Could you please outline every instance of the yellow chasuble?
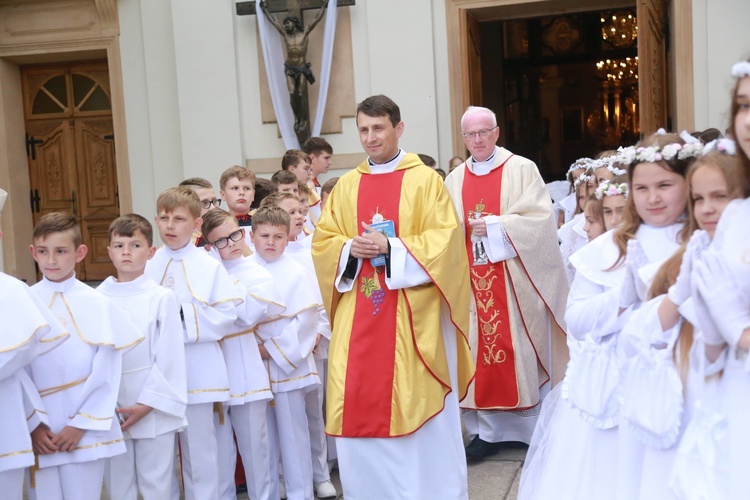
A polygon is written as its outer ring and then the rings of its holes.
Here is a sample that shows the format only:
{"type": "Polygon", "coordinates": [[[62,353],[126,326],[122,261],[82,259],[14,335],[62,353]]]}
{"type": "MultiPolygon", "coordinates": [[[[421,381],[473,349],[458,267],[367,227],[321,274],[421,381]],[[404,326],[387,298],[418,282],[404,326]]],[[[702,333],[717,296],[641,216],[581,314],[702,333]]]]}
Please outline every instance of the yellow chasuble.
{"type": "Polygon", "coordinates": [[[325,306],[330,318],[332,333],[329,354],[326,431],[329,435],[347,437],[396,437],[411,434],[443,409],[445,396],[452,390],[441,324],[441,307],[447,305],[457,338],[458,398],[464,399],[474,372],[468,341],[470,290],[466,252],[461,225],[449,195],[440,177],[413,154],[406,154],[393,173],[372,175],[366,160],[358,168],[341,177],[326,204],[313,237],[312,252],[325,306]],[[391,304],[370,306],[374,320],[362,315],[363,304],[372,299],[372,280],[385,283],[381,267],[375,273],[366,261],[350,292],[339,293],[334,285],[344,244],[363,231],[358,221],[370,221],[381,205],[370,207],[363,199],[376,200],[381,197],[383,206],[397,207],[397,213],[383,213],[384,218],[394,221],[399,239],[433,281],[423,285],[395,290],[382,290],[391,304]],[[367,412],[361,400],[372,400],[374,390],[379,397],[388,399],[367,412]],[[368,342],[374,346],[376,363],[370,363],[370,349],[363,351],[358,342],[368,342]],[[383,343],[367,338],[369,332],[384,339],[383,343]],[[360,190],[368,186],[377,186],[376,192],[360,190]],[[372,380],[372,390],[360,383],[372,380]],[[369,329],[362,332],[361,324],[367,324],[369,329]]]}

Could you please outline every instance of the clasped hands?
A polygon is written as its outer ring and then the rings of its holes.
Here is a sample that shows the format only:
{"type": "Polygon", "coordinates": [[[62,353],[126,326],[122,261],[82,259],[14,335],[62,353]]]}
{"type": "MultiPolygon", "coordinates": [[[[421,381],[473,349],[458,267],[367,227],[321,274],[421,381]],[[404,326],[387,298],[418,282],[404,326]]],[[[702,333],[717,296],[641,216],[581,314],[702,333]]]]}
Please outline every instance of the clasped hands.
{"type": "Polygon", "coordinates": [[[352,240],[350,251],[351,256],[357,258],[374,258],[379,255],[388,253],[388,240],[384,234],[374,229],[366,223],[362,222],[362,226],[365,230],[359,236],[355,236],[352,240]]]}

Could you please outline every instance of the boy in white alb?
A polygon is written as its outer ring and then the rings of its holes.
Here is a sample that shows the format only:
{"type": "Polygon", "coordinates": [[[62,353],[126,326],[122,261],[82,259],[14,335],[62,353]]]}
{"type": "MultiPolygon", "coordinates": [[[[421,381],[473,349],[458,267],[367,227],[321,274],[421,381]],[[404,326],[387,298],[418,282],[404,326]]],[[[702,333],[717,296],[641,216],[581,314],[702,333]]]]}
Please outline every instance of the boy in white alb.
{"type": "Polygon", "coordinates": [[[125,309],[145,337],[145,341],[123,355],[123,369],[119,392],[117,412],[119,416],[127,450],[125,454],[108,459],[105,476],[110,498],[121,500],[137,500],[139,492],[144,500],[169,499],[172,495],[172,477],[174,469],[174,445],[176,432],[186,426],[185,410],[187,402],[185,357],[179,305],[173,292],[162,287],[144,273],[146,264],[157,250],[152,246],[153,230],[149,221],[137,214],[126,214],[113,221],[109,229],[109,255],[117,270],[117,278],[109,277],[97,289],[125,309]]]}
{"type": "Polygon", "coordinates": [[[24,368],[40,355],[56,347],[69,336],[48,308],[35,297],[24,283],[0,271],[0,315],[4,323],[3,332],[0,336],[0,400],[3,404],[0,420],[0,488],[5,499],[20,500],[23,496],[24,468],[34,465],[34,455],[29,432],[42,423],[49,426],[46,414],[41,411],[41,402],[37,392],[24,368]]]}
{"type": "Polygon", "coordinates": [[[200,199],[191,189],[181,187],[167,189],[158,197],[156,223],[161,239],[165,244],[146,265],[146,273],[159,284],[174,291],[180,304],[186,357],[188,402],[186,413],[188,427],[179,434],[183,479],[186,500],[218,499],[218,479],[220,472],[217,445],[217,432],[214,420],[214,409],[223,413],[222,402],[228,401],[230,392],[225,362],[219,343],[237,319],[236,306],[243,302],[220,262],[192,244],[192,234],[202,224],[200,199]]]}
{"type": "Polygon", "coordinates": [[[35,484],[30,491],[30,496],[44,500],[50,499],[83,500],[100,499],[105,459],[125,452],[124,438],[114,412],[122,368],[122,350],[134,346],[144,339],[122,309],[101,294],[75,278],[75,265],[84,259],[88,249],[82,244],[80,229],[73,214],[52,212],[43,216],[34,229],[31,252],[43,276],[43,280],[30,288],[36,297],[46,304],[70,333],[69,339],[58,348],[30,364],[31,378],[42,400],[50,425],[39,425],[32,433],[33,448],[38,455],[40,469],[35,474],[35,484]]]}
{"type": "MultiPolygon", "coordinates": [[[[331,329],[325,309],[321,305],[318,310],[318,325],[315,348],[313,352],[317,372],[321,382],[317,389],[306,393],[306,412],[310,436],[314,487],[316,496],[320,498],[336,498],[337,492],[330,479],[328,441],[325,434],[325,425],[323,410],[327,369],[328,347],[330,340],[331,329]]],[[[287,212],[291,220],[289,240],[285,253],[307,269],[313,279],[317,280],[313,263],[310,244],[311,237],[305,237],[303,230],[304,217],[303,212],[307,202],[299,199],[290,193],[281,192],[270,195],[262,201],[261,206],[276,206],[287,212]]],[[[322,305],[322,300],[316,281],[313,292],[322,305]]]]}
{"type": "MultiPolygon", "coordinates": [[[[266,367],[262,360],[255,335],[259,322],[265,322],[280,315],[284,308],[275,290],[272,275],[258,264],[243,255],[246,250],[244,239],[245,228],[239,227],[237,219],[231,214],[222,210],[215,210],[205,215],[202,230],[209,246],[216,248],[231,278],[239,282],[237,286],[245,289],[244,302],[238,309],[238,318],[233,328],[222,341],[222,348],[227,366],[230,384],[229,414],[244,468],[249,497],[254,498],[278,498],[278,480],[271,480],[267,417],[268,403],[273,397],[266,367]]],[[[227,450],[220,449],[221,454],[234,453],[234,446],[227,450]]],[[[230,475],[229,487],[234,487],[234,476],[230,475]]]]}
{"type": "Polygon", "coordinates": [[[253,240],[256,253],[250,258],[273,275],[276,288],[283,300],[286,308],[282,316],[276,321],[260,324],[256,335],[261,343],[259,347],[261,357],[267,361],[268,371],[274,398],[274,406],[269,408],[269,440],[271,444],[271,478],[278,477],[277,465],[280,452],[286,489],[289,500],[308,500],[313,498],[313,481],[309,434],[305,406],[305,394],[316,389],[319,382],[312,354],[316,341],[319,301],[313,291],[315,284],[309,273],[292,258],[284,254],[288,241],[290,218],[285,211],[277,207],[262,207],[253,216],[253,240]],[[277,442],[279,450],[272,449],[277,442]]]}

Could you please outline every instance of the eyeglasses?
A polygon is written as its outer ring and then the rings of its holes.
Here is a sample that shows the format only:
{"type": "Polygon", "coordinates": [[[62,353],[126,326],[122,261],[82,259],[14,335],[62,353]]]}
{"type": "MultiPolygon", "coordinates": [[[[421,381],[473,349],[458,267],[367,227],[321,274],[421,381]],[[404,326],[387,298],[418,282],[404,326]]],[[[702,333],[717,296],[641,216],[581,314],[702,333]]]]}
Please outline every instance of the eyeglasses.
{"type": "Polygon", "coordinates": [[[490,129],[484,129],[474,132],[466,132],[462,134],[465,139],[471,140],[478,136],[483,139],[488,137],[494,130],[498,128],[498,125],[490,129]]]}
{"type": "Polygon", "coordinates": [[[211,206],[218,207],[222,204],[222,199],[216,198],[210,200],[206,199],[207,200],[201,200],[201,204],[202,208],[207,209],[211,207],[211,206]]]}
{"type": "Polygon", "coordinates": [[[228,246],[230,239],[235,242],[240,241],[243,236],[243,230],[239,229],[228,236],[221,238],[210,244],[218,249],[222,249],[228,246]]]}

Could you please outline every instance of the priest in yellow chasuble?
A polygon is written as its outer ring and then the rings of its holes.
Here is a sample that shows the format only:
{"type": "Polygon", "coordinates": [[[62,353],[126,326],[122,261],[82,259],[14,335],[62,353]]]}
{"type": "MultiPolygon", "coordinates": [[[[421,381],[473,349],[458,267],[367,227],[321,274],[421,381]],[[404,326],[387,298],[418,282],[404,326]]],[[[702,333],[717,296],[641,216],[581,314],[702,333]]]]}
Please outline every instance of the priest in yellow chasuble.
{"type": "Polygon", "coordinates": [[[465,144],[472,156],[447,177],[446,184],[462,221],[469,268],[465,278],[472,287],[470,341],[476,364],[476,375],[462,404],[467,432],[474,439],[466,449],[467,460],[480,460],[498,451],[503,441],[530,443],[540,408],[541,399],[562,377],[568,361],[564,317],[568,285],[558,244],[550,196],[535,164],[496,145],[499,131],[495,114],[487,108],[470,107],[463,116],[461,124],[465,144]]]}
{"type": "Polygon", "coordinates": [[[368,498],[428,499],[468,499],[466,468],[460,424],[459,401],[464,398],[474,372],[468,342],[470,286],[462,277],[468,274],[468,262],[460,221],[441,178],[416,157],[399,149],[398,142],[404,127],[397,104],[383,95],[366,98],[357,108],[357,124],[362,145],[370,158],[340,179],[325,205],[312,242],[313,258],[332,328],[329,356],[326,432],[335,437],[344,496],[349,500],[368,498]]]}

